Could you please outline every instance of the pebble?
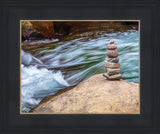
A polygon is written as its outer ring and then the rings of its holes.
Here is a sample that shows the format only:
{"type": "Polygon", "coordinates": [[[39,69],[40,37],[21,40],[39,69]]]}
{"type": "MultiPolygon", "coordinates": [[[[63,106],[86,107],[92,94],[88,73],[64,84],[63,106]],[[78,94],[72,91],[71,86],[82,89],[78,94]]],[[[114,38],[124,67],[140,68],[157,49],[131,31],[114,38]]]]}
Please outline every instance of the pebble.
{"type": "Polygon", "coordinates": [[[108,58],[107,56],[106,60],[109,62],[119,63],[117,62],[119,62],[119,58],[118,57],[116,58],[108,58]]]}
{"type": "Polygon", "coordinates": [[[114,44],[109,44],[108,46],[107,44],[107,49],[110,50],[118,49],[116,48],[118,47],[114,44]]]}
{"type": "Polygon", "coordinates": [[[109,44],[110,42],[110,44],[114,44],[114,40],[112,40],[114,39],[110,40],[109,44]]]}
{"type": "Polygon", "coordinates": [[[119,74],[120,73],[120,69],[118,68],[114,69],[108,68],[106,68],[106,71],[109,76],[112,75],[119,74]]]}
{"type": "Polygon", "coordinates": [[[119,80],[123,77],[122,76],[121,74],[117,74],[110,76],[106,73],[104,73],[103,76],[107,78],[109,80],[119,80]]]}
{"type": "Polygon", "coordinates": [[[104,64],[104,67],[109,68],[119,68],[120,67],[120,63],[116,63],[108,62],[104,62],[103,66],[104,64]]]}
{"type": "Polygon", "coordinates": [[[118,57],[118,51],[116,50],[108,50],[107,52],[107,56],[110,58],[114,58],[118,57]]]}

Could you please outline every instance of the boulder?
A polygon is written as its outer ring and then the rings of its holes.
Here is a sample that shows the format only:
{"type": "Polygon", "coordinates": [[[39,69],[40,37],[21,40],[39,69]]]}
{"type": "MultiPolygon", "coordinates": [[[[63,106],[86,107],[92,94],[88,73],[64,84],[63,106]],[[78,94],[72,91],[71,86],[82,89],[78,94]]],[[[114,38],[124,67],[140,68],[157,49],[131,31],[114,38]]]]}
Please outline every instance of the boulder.
{"type": "Polygon", "coordinates": [[[35,108],[30,111],[30,113],[34,113],[41,114],[39,113],[48,114],[114,114],[112,113],[121,114],[136,114],[140,113],[140,107],[139,100],[140,102],[139,89],[139,84],[125,81],[126,80],[112,81],[107,80],[101,75],[103,74],[97,74],[82,82],[76,86],[71,89],[67,90],[65,88],[65,91],[52,96],[47,97],[41,101],[41,103],[35,108]]]}
{"type": "Polygon", "coordinates": [[[22,37],[22,41],[27,40],[35,40],[46,39],[46,37],[42,34],[37,31],[34,30],[31,23],[29,22],[31,21],[21,21],[21,29],[22,37]]]}
{"type": "Polygon", "coordinates": [[[55,38],[54,27],[54,25],[52,21],[29,21],[31,28],[39,32],[46,37],[51,38],[55,38]]]}

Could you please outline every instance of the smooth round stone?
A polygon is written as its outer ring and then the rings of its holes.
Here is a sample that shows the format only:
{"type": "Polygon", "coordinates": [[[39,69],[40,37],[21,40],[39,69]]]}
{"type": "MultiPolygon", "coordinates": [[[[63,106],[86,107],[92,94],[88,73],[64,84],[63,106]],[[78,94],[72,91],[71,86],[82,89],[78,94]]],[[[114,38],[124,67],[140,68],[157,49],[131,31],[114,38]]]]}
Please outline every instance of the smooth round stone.
{"type": "Polygon", "coordinates": [[[120,73],[120,69],[118,68],[114,69],[108,68],[106,68],[107,73],[110,77],[112,75],[119,74],[120,73]]]}
{"type": "Polygon", "coordinates": [[[103,64],[104,67],[109,68],[119,68],[120,67],[120,63],[116,63],[108,62],[105,61],[103,64]]]}
{"type": "Polygon", "coordinates": [[[114,40],[112,40],[114,39],[110,40],[109,44],[110,42],[110,44],[114,44],[114,40]]]}
{"type": "Polygon", "coordinates": [[[116,50],[108,50],[107,52],[107,56],[110,58],[114,58],[118,57],[118,51],[116,50]]]}
{"type": "Polygon", "coordinates": [[[104,73],[103,76],[107,78],[109,80],[119,80],[123,77],[122,76],[121,74],[117,74],[110,76],[106,73],[104,73]]]}
{"type": "Polygon", "coordinates": [[[119,58],[118,57],[116,58],[108,58],[107,56],[106,60],[109,62],[119,63],[117,62],[119,62],[119,58]]]}
{"type": "Polygon", "coordinates": [[[109,44],[108,46],[107,44],[107,49],[110,50],[118,49],[116,48],[118,47],[114,44],[109,44]]]}

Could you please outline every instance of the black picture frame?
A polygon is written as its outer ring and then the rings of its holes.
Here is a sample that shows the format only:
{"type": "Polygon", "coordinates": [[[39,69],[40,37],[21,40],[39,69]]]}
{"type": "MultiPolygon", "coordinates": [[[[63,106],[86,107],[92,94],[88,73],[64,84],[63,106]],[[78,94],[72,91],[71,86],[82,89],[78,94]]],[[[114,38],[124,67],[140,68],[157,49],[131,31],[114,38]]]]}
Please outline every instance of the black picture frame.
{"type": "Polygon", "coordinates": [[[156,134],[160,133],[160,92],[159,90],[160,86],[159,81],[160,67],[160,63],[159,59],[160,55],[160,25],[160,0],[117,0],[101,0],[97,1],[93,0],[80,0],[76,1],[72,0],[64,1],[66,0],[44,0],[46,1],[38,0],[33,1],[31,0],[0,0],[0,48],[0,61],[1,65],[0,68],[1,72],[0,105],[0,133],[5,134],[16,134],[20,133],[27,134],[43,133],[47,134],[52,133],[88,133],[97,134],[101,133],[118,134],[156,134]],[[88,115],[83,115],[79,114],[75,115],[39,115],[35,114],[33,115],[21,115],[19,112],[20,103],[19,99],[20,93],[20,72],[19,68],[20,64],[20,25],[19,20],[29,20],[35,20],[140,20],[141,24],[140,35],[140,51],[141,49],[140,58],[140,100],[141,104],[140,106],[141,114],[100,114],[96,115],[92,114],[88,115]]]}

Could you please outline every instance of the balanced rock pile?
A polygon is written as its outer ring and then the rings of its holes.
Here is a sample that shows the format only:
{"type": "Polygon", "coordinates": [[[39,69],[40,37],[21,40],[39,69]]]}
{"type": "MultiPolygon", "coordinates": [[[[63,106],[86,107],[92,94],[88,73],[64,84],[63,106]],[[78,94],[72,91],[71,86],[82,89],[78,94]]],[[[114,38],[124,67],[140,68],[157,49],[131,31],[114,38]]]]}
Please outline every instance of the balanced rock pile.
{"type": "Polygon", "coordinates": [[[110,42],[108,46],[107,44],[107,49],[108,49],[107,53],[107,57],[103,64],[106,70],[106,71],[107,72],[102,75],[107,78],[109,80],[120,80],[122,77],[120,73],[120,65],[118,55],[117,46],[114,44],[114,40],[110,40],[110,42]]]}

